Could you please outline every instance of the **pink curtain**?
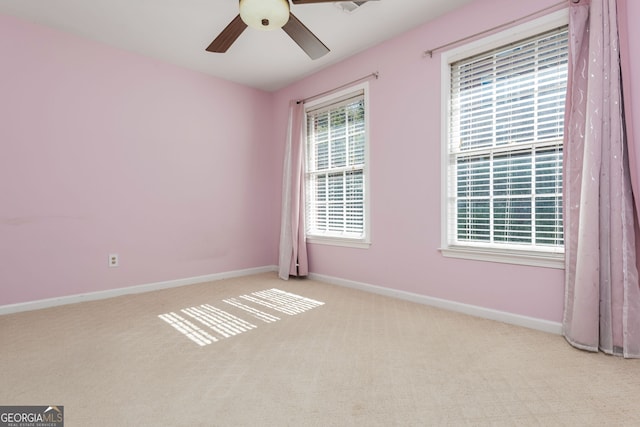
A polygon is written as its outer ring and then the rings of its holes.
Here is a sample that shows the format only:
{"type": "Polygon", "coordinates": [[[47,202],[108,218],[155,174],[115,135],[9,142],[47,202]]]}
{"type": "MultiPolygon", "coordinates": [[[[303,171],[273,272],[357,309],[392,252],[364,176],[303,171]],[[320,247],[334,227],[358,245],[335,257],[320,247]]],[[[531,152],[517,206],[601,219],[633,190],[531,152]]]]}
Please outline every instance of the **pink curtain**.
{"type": "Polygon", "coordinates": [[[286,280],[291,276],[308,276],[308,264],[305,238],[304,211],[305,198],[304,191],[304,135],[305,131],[304,122],[304,103],[292,101],[290,105],[289,118],[284,160],[282,198],[281,228],[279,254],[279,277],[286,280]]]}
{"type": "Polygon", "coordinates": [[[569,77],[565,126],[564,184],[565,240],[566,275],[565,280],[565,305],[563,323],[564,337],[574,346],[582,349],[632,357],[640,357],[640,293],[636,263],[634,202],[624,128],[622,88],[616,4],[616,0],[570,0],[570,16],[569,77]]]}

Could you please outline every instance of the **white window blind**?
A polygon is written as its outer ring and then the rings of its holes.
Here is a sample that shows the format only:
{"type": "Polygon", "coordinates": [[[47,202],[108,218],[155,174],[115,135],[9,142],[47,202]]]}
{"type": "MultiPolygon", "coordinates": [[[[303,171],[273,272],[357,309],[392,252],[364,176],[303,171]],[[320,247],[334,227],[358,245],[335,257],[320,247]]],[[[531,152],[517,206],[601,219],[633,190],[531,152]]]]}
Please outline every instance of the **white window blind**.
{"type": "Polygon", "coordinates": [[[366,136],[364,91],[359,91],[307,111],[306,214],[306,232],[308,236],[332,237],[365,240],[366,221],[365,196],[365,184],[366,136]]]}
{"type": "Polygon", "coordinates": [[[464,246],[551,252],[563,252],[562,192],[562,147],[567,74],[567,26],[455,62],[450,64],[450,105],[447,177],[448,205],[448,246],[464,246]]]}

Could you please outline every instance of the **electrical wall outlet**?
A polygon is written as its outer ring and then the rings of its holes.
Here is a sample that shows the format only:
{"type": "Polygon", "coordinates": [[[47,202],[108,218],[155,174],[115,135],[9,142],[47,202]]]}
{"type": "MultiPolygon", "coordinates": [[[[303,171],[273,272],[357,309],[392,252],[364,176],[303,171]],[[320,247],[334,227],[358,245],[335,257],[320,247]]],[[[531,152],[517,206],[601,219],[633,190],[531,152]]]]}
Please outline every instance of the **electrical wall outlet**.
{"type": "Polygon", "coordinates": [[[109,254],[108,266],[111,267],[118,267],[119,265],[119,258],[118,254],[109,254]]]}

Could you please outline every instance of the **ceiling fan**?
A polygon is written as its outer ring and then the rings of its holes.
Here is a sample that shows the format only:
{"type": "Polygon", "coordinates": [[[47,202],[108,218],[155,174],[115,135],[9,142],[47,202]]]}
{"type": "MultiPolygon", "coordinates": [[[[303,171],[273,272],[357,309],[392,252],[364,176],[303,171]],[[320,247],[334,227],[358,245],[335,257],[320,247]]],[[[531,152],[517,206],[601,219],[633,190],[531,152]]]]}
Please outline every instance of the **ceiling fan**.
{"type": "MultiPolygon", "coordinates": [[[[328,48],[299,20],[290,12],[289,0],[239,0],[239,13],[213,41],[205,51],[221,53],[226,52],[229,48],[248,26],[261,30],[271,30],[282,28],[303,50],[311,59],[317,59],[329,52],[328,48]]],[[[337,3],[342,0],[291,0],[292,4],[337,3]]],[[[369,0],[363,1],[350,1],[359,6],[369,0]]]]}

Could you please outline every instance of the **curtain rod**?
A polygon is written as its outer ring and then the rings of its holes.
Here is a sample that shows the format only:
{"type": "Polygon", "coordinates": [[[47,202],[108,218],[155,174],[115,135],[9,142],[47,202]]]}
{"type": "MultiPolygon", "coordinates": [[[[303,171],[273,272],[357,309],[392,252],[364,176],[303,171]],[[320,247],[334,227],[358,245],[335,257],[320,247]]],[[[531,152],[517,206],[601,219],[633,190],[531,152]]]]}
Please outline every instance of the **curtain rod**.
{"type": "Polygon", "coordinates": [[[318,98],[331,93],[352,85],[365,81],[373,77],[378,80],[379,76],[379,72],[376,71],[370,74],[337,87],[309,97],[296,101],[297,104],[304,103],[318,98]]]}
{"type": "MultiPolygon", "coordinates": [[[[491,28],[486,30],[481,31],[471,35],[439,46],[423,52],[424,57],[428,56],[431,58],[433,57],[433,53],[440,50],[474,38],[503,28],[515,24],[546,11],[557,8],[560,6],[565,5],[568,1],[563,1],[524,16],[505,23],[491,28]]],[[[580,0],[570,0],[574,3],[579,3],[580,0]]]]}

